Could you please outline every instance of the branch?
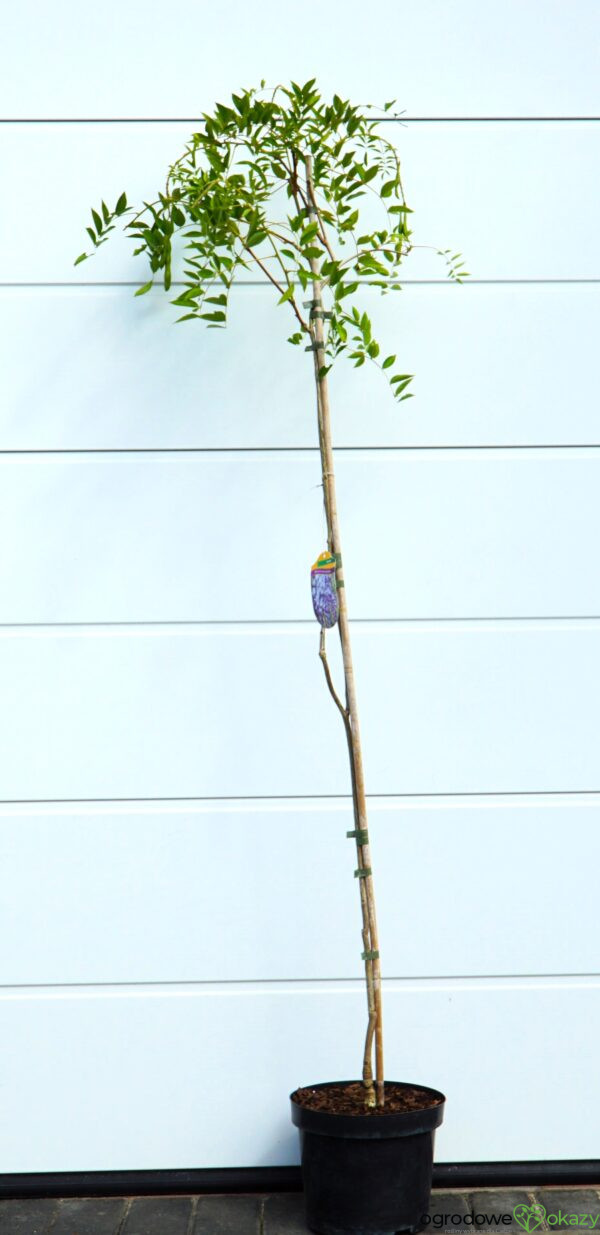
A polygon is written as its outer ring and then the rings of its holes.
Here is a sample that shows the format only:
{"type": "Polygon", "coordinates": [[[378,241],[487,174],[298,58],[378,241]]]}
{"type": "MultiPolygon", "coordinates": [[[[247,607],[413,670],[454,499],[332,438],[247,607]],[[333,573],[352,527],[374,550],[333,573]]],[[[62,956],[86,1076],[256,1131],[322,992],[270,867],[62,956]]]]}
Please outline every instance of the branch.
{"type": "MultiPolygon", "coordinates": [[[[285,290],[272,275],[262,261],[250,247],[244,241],[240,236],[240,238],[244,248],[250,255],[269,280],[276,288],[283,297],[285,290]]],[[[302,329],[309,334],[309,326],[300,313],[293,298],[290,303],[302,329]]]]}
{"type": "MultiPolygon", "coordinates": [[[[289,237],[284,235],[279,232],[273,230],[269,233],[283,242],[287,246],[294,248],[298,253],[302,254],[302,249],[293,238],[293,232],[289,237]]],[[[282,221],[280,225],[286,227],[286,223],[282,221]]]]}
{"type": "Polygon", "coordinates": [[[311,179],[308,181],[310,198],[316,215],[320,230],[320,238],[329,255],[331,261],[336,262],[335,255],[329,243],[325,230],[325,226],[320,213],[311,179]]]}
{"type": "Polygon", "coordinates": [[[349,714],[347,710],[341,702],[335,690],[331,676],[326,654],[325,645],[325,628],[321,628],[319,655],[322,662],[328,687],[336,705],[341,713],[344,720],[344,723],[347,727],[349,723],[349,714]]]}
{"type": "Polygon", "coordinates": [[[372,1056],[373,1038],[377,1022],[377,1015],[374,1008],[369,1008],[369,1016],[365,1043],[363,1063],[363,1084],[367,1090],[365,1105],[373,1108],[376,1104],[376,1100],[373,1083],[372,1064],[372,1056]]]}
{"type": "MultiPolygon", "coordinates": [[[[292,280],[291,282],[287,269],[282,260],[278,249],[273,239],[273,234],[278,234],[269,232],[268,237],[273,249],[274,255],[280,266],[286,281],[288,292],[294,285],[292,280]]],[[[294,310],[299,321],[302,324],[303,320],[300,314],[294,296],[292,295],[289,302],[294,310]]],[[[307,330],[309,329],[307,324],[307,330]]]]}
{"type": "MultiPolygon", "coordinates": [[[[356,249],[356,254],[351,257],[342,260],[339,264],[340,268],[346,267],[350,263],[355,263],[360,260],[361,255],[365,256],[382,254],[387,252],[392,254],[395,259],[395,264],[399,265],[401,261],[413,247],[432,248],[436,246],[415,246],[409,245],[407,250],[402,250],[399,257],[394,247],[384,244],[373,248],[365,250],[356,249]]],[[[359,278],[364,276],[356,272],[359,278]]]]}

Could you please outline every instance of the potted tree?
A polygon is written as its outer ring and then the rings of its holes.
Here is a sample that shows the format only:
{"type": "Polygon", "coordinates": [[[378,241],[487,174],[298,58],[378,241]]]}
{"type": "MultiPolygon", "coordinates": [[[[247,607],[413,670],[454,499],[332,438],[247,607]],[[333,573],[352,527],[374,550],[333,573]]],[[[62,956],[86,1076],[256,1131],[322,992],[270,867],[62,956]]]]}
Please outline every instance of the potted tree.
{"type": "MultiPolygon", "coordinates": [[[[411,376],[397,371],[395,354],[382,357],[369,317],[356,300],[364,286],[380,288],[382,295],[399,289],[399,266],[413,245],[398,156],[395,146],[376,131],[381,111],[356,106],[336,95],[326,104],[313,79],[304,84],[244,90],[205,115],[182,155],[169,169],[164,192],[138,210],[131,207],[124,192],[111,211],[103,201],[87,230],[93,249],[99,248],[120,223],[149,262],[151,277],[134,294],[148,293],[158,275],[167,293],[171,286],[173,260],[181,261],[183,289],[171,302],[182,311],[177,321],[198,320],[215,329],[226,326],[230,289],[242,270],[259,271],[295,323],[288,341],[311,354],[328,544],[310,570],[313,608],[320,627],[319,653],[327,687],[340,714],[348,747],[355,828],[346,834],[355,842],[367,1009],[361,1080],[327,1082],[297,1090],[291,1095],[292,1119],[299,1128],[308,1226],[324,1235],[383,1235],[417,1229],[430,1201],[434,1130],[442,1121],[445,1098],[437,1089],[384,1080],[381,973],[372,864],[332,448],[328,378],[331,365],[344,354],[358,368],[368,361],[380,367],[397,401],[409,399],[411,376]],[[337,624],[343,661],[343,692],[336,691],[327,657],[325,632],[337,624]],[[366,217],[375,196],[378,218],[366,217]]],[[[466,275],[460,255],[443,251],[450,277],[460,282],[466,275]]],[[[82,252],[76,265],[91,256],[82,252]]]]}

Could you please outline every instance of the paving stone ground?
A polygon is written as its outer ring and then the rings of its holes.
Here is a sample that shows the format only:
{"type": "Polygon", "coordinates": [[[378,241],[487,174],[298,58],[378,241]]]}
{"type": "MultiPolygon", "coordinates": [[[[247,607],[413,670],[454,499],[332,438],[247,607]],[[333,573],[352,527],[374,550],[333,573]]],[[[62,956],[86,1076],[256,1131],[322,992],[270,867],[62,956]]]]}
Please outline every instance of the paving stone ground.
{"type": "MultiPolygon", "coordinates": [[[[304,1220],[303,1196],[294,1192],[268,1195],[230,1195],[0,1200],[0,1235],[304,1235],[308,1230],[304,1220]]],[[[600,1181],[597,1187],[433,1190],[425,1231],[443,1233],[483,1231],[511,1234],[526,1231],[529,1222],[529,1234],[564,1231],[569,1227],[600,1231],[600,1181]]]]}

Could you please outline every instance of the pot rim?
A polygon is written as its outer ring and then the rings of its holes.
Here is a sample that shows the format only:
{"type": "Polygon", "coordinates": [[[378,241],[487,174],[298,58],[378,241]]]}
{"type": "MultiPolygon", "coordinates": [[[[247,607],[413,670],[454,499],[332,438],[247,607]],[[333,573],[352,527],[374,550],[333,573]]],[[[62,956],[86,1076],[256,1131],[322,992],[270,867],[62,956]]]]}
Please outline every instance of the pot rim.
{"type": "MultiPolygon", "coordinates": [[[[446,1098],[439,1090],[414,1082],[402,1082],[388,1081],[387,1084],[419,1089],[425,1093],[441,1099],[435,1106],[404,1112],[382,1112],[377,1114],[357,1115],[312,1110],[303,1106],[294,1099],[295,1090],[290,1095],[292,1122],[302,1131],[333,1137],[375,1139],[415,1135],[434,1131],[443,1121],[446,1098]]],[[[317,1083],[303,1088],[324,1089],[332,1086],[356,1083],[347,1079],[317,1083]]]]}

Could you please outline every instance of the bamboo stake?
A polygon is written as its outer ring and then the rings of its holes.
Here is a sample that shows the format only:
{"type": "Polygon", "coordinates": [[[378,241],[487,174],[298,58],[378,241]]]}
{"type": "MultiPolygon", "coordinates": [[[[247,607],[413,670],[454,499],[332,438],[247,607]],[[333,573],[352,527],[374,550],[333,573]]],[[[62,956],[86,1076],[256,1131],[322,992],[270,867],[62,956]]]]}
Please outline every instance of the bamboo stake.
{"type": "MultiPolygon", "coordinates": [[[[336,556],[336,577],[339,605],[338,625],[342,652],[346,693],[346,728],[352,776],[353,794],[358,862],[358,869],[369,871],[364,877],[359,877],[363,926],[364,949],[366,953],[365,970],[369,1016],[363,1068],[363,1082],[367,1090],[366,1099],[368,1105],[373,1105],[371,1057],[373,1033],[375,1038],[375,1066],[377,1105],[384,1106],[384,1079],[381,980],[377,924],[369,842],[361,843],[361,835],[367,834],[367,816],[361,744],[344,581],[336,495],[327,374],[320,375],[325,361],[322,291],[318,260],[311,257],[310,264],[314,276],[310,325],[316,384],[320,450],[329,551],[336,556]]],[[[312,156],[306,155],[306,174],[308,213],[319,220],[314,190],[312,156]]],[[[320,646],[324,652],[324,640],[320,646]]]]}

